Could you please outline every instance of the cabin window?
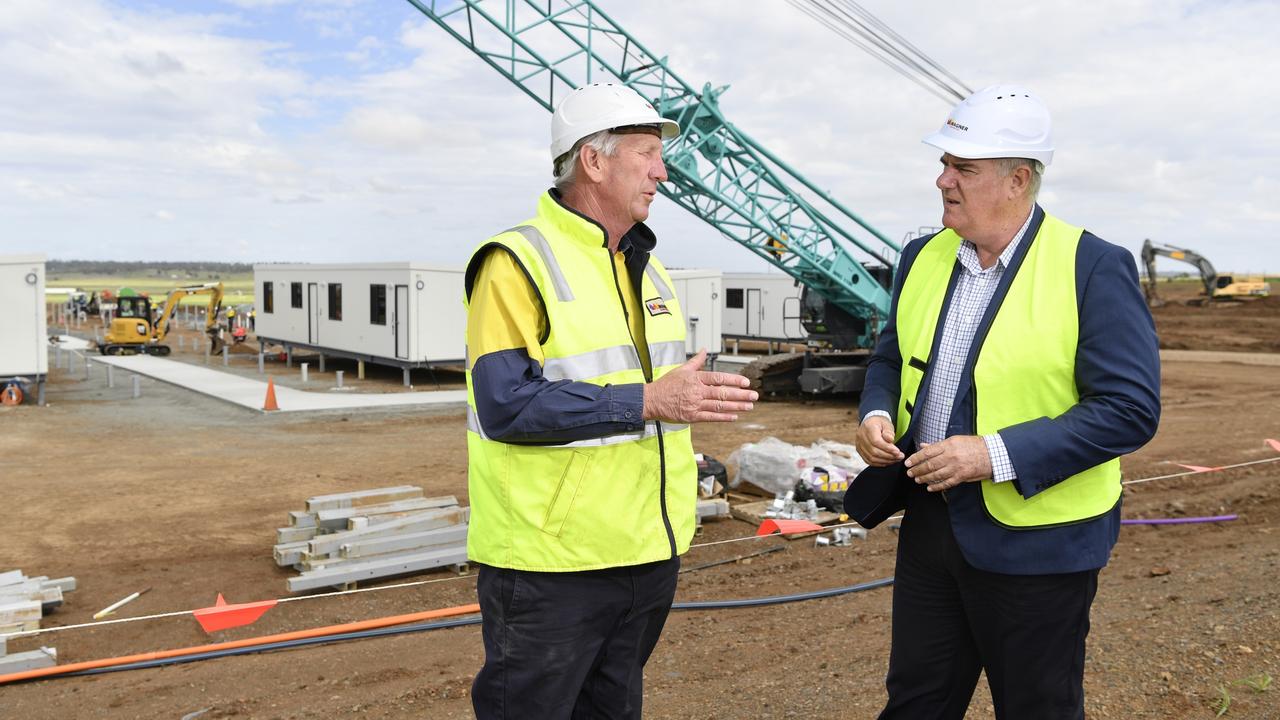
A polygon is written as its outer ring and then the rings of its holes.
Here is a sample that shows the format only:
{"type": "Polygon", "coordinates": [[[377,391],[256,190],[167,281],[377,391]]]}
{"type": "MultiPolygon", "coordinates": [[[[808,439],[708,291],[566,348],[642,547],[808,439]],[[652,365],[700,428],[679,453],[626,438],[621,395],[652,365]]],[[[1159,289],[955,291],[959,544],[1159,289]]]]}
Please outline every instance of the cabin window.
{"type": "Polygon", "coordinates": [[[725,307],[729,309],[742,309],[745,307],[744,298],[744,290],[741,288],[726,288],[726,303],[725,307]]]}
{"type": "Polygon", "coordinates": [[[370,285],[370,323],[374,325],[386,325],[386,306],[387,286],[380,284],[370,285]]]}
{"type": "Polygon", "coordinates": [[[273,290],[273,282],[269,281],[265,281],[262,286],[263,306],[264,313],[274,313],[273,290]]]}
{"type": "Polygon", "coordinates": [[[291,282],[291,308],[299,309],[303,307],[303,297],[302,282],[291,282]]]}
{"type": "Polygon", "coordinates": [[[342,321],[342,283],[328,283],[328,319],[335,321],[342,321]]]}

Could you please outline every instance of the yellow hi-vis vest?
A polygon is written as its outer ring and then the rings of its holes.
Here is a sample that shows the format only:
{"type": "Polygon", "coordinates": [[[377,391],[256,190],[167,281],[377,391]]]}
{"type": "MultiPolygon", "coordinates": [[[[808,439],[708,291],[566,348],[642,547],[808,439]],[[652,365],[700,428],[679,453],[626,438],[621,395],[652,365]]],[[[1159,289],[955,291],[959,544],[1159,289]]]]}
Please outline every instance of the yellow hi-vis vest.
{"type": "MultiPolygon", "coordinates": [[[[1080,400],[1074,376],[1079,321],[1075,282],[1076,250],[1083,231],[1046,214],[984,338],[974,338],[980,345],[973,373],[977,435],[993,434],[1006,427],[1043,417],[1056,418],[1080,400]]],[[[917,393],[926,369],[961,238],[949,228],[929,240],[909,269],[898,301],[897,334],[902,361],[896,431],[899,439],[907,432],[917,393]]],[[[1113,508],[1121,494],[1119,459],[1113,459],[1067,478],[1030,498],[1023,498],[1012,482],[981,481],[981,490],[987,513],[997,524],[1014,529],[1038,528],[1084,521],[1105,514],[1113,508]]]]}
{"type": "MultiPolygon", "coordinates": [[[[641,431],[555,445],[510,444],[486,438],[477,415],[471,374],[468,366],[468,484],[471,507],[468,558],[487,565],[533,571],[577,571],[638,564],[668,559],[687,551],[696,523],[697,470],[688,426],[649,421],[641,431]]],[[[472,256],[467,276],[472,277],[484,254],[499,247],[510,252],[529,277],[544,305],[549,329],[542,343],[544,376],[551,381],[566,379],[599,385],[641,383],[660,377],[685,362],[685,320],[666,271],[652,255],[642,278],[644,324],[653,377],[647,379],[629,327],[613,259],[598,226],[559,205],[548,193],[540,198],[537,217],[484,242],[472,256]]]]}

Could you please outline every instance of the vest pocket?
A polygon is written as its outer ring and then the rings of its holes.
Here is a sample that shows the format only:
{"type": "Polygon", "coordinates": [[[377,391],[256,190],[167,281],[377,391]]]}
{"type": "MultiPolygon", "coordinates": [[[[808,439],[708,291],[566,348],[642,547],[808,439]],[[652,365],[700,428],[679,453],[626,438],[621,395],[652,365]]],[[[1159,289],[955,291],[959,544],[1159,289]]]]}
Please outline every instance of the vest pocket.
{"type": "Polygon", "coordinates": [[[541,530],[553,536],[559,536],[565,521],[569,514],[591,459],[589,454],[574,451],[571,455],[565,467],[550,503],[541,530]]]}

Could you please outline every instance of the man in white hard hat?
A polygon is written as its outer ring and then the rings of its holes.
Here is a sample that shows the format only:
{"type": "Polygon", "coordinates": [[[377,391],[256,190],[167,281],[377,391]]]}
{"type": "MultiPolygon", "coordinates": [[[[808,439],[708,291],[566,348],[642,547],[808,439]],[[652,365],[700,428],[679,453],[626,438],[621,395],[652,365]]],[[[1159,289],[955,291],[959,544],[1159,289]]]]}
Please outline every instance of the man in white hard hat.
{"type": "Polygon", "coordinates": [[[679,127],[627,86],[597,84],[575,90],[553,114],[551,152],[556,186],[540,197],[536,217],[487,240],[474,252],[466,272],[469,489],[471,509],[467,554],[479,565],[478,594],[482,611],[485,663],[473,683],[473,706],[478,718],[640,718],[643,668],[660,635],[674,595],[679,564],[694,532],[697,475],[689,424],[733,420],[757,398],[740,375],[702,371],[705,351],[686,361],[684,316],[670,277],[652,253],[656,239],[644,222],[665,173],[662,140],[679,134],[679,127]]]}
{"type": "Polygon", "coordinates": [[[923,141],[941,150],[942,231],[906,246],[895,277],[892,314],[874,352],[861,401],[857,448],[879,478],[897,466],[901,505],[905,504],[896,565],[887,703],[881,718],[963,718],[981,670],[985,670],[997,718],[1082,718],[1085,641],[1098,576],[1119,534],[1121,496],[1119,458],[1152,438],[1159,419],[1159,359],[1154,326],[1142,296],[1132,254],[1045,212],[1036,202],[1042,172],[1053,158],[1049,113],[1039,98],[1020,86],[986,87],[955,106],[942,128],[923,141]]]}

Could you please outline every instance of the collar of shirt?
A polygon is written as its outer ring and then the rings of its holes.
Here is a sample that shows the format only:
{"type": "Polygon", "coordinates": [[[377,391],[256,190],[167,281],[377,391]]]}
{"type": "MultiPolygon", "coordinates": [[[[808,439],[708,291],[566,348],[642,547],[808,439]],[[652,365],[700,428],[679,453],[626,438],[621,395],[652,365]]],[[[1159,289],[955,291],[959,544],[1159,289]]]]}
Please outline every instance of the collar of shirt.
{"type": "Polygon", "coordinates": [[[989,268],[982,268],[978,258],[976,247],[972,242],[965,240],[961,243],[957,251],[957,258],[964,268],[972,274],[981,274],[994,271],[997,267],[1002,271],[1009,265],[1034,216],[1035,204],[1024,222],[1011,241],[998,257],[997,263],[989,268]]]}

